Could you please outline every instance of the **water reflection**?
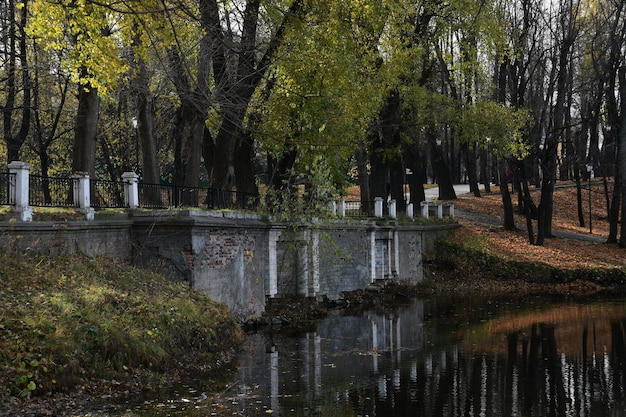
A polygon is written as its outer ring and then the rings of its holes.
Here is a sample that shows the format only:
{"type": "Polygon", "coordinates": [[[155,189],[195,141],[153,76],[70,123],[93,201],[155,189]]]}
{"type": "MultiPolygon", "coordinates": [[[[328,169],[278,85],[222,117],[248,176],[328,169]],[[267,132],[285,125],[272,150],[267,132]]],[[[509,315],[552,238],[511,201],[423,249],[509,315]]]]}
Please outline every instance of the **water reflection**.
{"type": "Polygon", "coordinates": [[[467,300],[453,303],[417,300],[391,313],[369,313],[357,316],[334,315],[320,323],[315,331],[294,337],[280,333],[268,336],[256,334],[247,339],[236,381],[223,395],[197,415],[370,416],[626,416],[624,396],[626,356],[626,311],[624,300],[596,300],[583,303],[533,298],[516,302],[467,300]]]}

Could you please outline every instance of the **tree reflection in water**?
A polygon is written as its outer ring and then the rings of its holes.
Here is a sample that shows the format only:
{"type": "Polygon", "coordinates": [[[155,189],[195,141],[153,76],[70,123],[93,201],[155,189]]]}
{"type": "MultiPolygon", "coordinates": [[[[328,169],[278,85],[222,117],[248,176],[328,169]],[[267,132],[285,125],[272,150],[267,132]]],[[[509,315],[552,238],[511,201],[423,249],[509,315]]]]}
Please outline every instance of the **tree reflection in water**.
{"type": "Polygon", "coordinates": [[[462,340],[432,349],[426,346],[424,358],[413,361],[401,375],[400,389],[386,389],[383,396],[375,385],[363,386],[350,391],[351,404],[358,415],[402,416],[626,416],[624,396],[626,353],[625,313],[622,301],[616,303],[566,304],[527,313],[520,312],[497,319],[488,320],[476,326],[472,325],[460,330],[462,340]]]}
{"type": "Polygon", "coordinates": [[[459,417],[463,416],[526,417],[563,416],[587,417],[626,416],[626,402],[624,398],[626,353],[626,300],[558,300],[535,297],[521,300],[415,300],[410,305],[382,313],[371,312],[358,315],[333,315],[320,323],[313,332],[297,335],[274,332],[249,335],[240,359],[240,366],[228,390],[218,397],[199,404],[191,404],[196,414],[177,413],[170,407],[167,415],[324,416],[340,417],[347,416],[393,417],[406,416],[459,417]]]}

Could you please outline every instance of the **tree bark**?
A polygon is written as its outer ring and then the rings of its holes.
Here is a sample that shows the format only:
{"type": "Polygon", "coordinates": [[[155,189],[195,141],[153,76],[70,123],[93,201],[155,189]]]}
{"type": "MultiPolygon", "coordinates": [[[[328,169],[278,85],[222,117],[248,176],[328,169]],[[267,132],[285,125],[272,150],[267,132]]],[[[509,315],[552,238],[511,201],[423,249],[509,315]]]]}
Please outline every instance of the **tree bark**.
{"type": "Polygon", "coordinates": [[[468,178],[470,189],[473,193],[474,197],[481,197],[481,195],[478,184],[477,173],[476,155],[475,148],[475,143],[470,147],[469,145],[464,143],[462,146],[462,150],[466,163],[468,178]]]}
{"type": "Polygon", "coordinates": [[[357,165],[357,179],[360,191],[360,200],[361,200],[363,209],[368,213],[373,209],[373,205],[371,209],[370,207],[372,200],[370,192],[370,186],[369,175],[367,165],[368,162],[366,152],[362,146],[360,146],[355,149],[355,157],[357,165]]]}
{"type": "MultiPolygon", "coordinates": [[[[160,172],[158,160],[158,147],[155,133],[154,124],[155,109],[154,106],[154,98],[149,86],[149,78],[143,58],[139,58],[137,64],[136,78],[133,80],[136,106],[137,133],[141,152],[142,171],[143,181],[149,184],[158,184],[160,181],[160,172]]],[[[135,36],[135,44],[140,44],[141,40],[139,36],[135,36]]]]}
{"type": "Polygon", "coordinates": [[[407,166],[411,171],[411,175],[408,176],[408,180],[410,193],[410,201],[415,207],[419,208],[422,201],[425,201],[425,196],[424,185],[425,181],[418,144],[412,144],[407,147],[405,153],[407,162],[407,166]]]}
{"type": "Polygon", "coordinates": [[[513,206],[510,193],[508,187],[506,172],[507,172],[507,165],[505,160],[501,159],[499,162],[500,190],[503,206],[504,211],[503,228],[506,230],[517,230],[514,219],[514,215],[513,206]]]}
{"type": "Polygon", "coordinates": [[[449,169],[440,146],[436,144],[436,139],[435,135],[431,133],[427,133],[428,141],[430,147],[433,160],[433,168],[436,174],[439,190],[439,199],[444,200],[453,200],[457,198],[452,181],[449,169]]]}
{"type": "Polygon", "coordinates": [[[91,178],[95,178],[96,140],[98,124],[100,100],[96,89],[88,85],[79,85],[78,90],[78,107],[74,130],[74,135],[73,158],[72,168],[74,172],[85,172],[89,174],[91,178]]]}
{"type": "MultiPolygon", "coordinates": [[[[228,68],[224,65],[216,74],[222,74],[222,78],[215,79],[219,90],[216,95],[222,111],[220,128],[215,138],[215,148],[214,157],[211,161],[204,160],[208,171],[214,172],[211,181],[213,186],[229,189],[235,186],[239,187],[239,183],[248,184],[250,180],[245,178],[246,172],[237,173],[235,169],[234,158],[235,149],[241,145],[241,140],[249,140],[252,136],[243,137],[245,130],[245,118],[252,96],[264,77],[282,43],[288,25],[291,19],[301,17],[304,12],[304,0],[294,0],[282,21],[276,32],[272,37],[266,50],[258,61],[259,49],[257,44],[258,16],[260,5],[260,0],[247,1],[244,15],[243,30],[241,40],[241,50],[237,64],[236,73],[229,77],[225,77],[228,68]]],[[[216,0],[209,0],[213,14],[218,12],[216,0]]],[[[245,164],[237,163],[239,167],[252,166],[250,162],[245,164]]]]}
{"type": "Polygon", "coordinates": [[[16,7],[15,0],[10,0],[7,5],[9,14],[8,19],[8,64],[6,76],[6,103],[2,109],[3,117],[3,129],[4,139],[7,145],[7,162],[15,161],[20,159],[20,150],[26,139],[30,128],[31,110],[31,95],[32,85],[27,58],[26,41],[27,37],[25,33],[27,2],[23,1],[23,7],[17,25],[15,21],[15,15],[16,7]],[[17,63],[19,57],[22,84],[19,88],[23,97],[21,106],[17,106],[16,102],[18,86],[18,72],[17,63]],[[17,133],[13,133],[14,115],[15,109],[21,109],[20,127],[17,133]]]}
{"type": "MultiPolygon", "coordinates": [[[[626,184],[626,68],[620,67],[618,75],[619,76],[620,86],[619,90],[621,99],[620,104],[620,113],[621,111],[619,130],[618,157],[617,163],[618,169],[618,174],[620,178],[620,184],[626,184]]],[[[622,186],[620,191],[621,197],[621,216],[619,247],[623,248],[626,247],[626,213],[626,187],[622,186]]]]}

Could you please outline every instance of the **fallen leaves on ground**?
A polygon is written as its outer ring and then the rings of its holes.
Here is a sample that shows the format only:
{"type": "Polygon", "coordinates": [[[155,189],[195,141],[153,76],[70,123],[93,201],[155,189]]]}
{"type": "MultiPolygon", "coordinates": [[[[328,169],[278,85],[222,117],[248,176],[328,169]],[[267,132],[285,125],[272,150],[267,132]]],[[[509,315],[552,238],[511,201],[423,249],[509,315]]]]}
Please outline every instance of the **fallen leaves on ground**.
{"type": "MultiPolygon", "coordinates": [[[[626,266],[626,249],[620,248],[615,244],[598,243],[568,238],[547,238],[543,246],[530,245],[527,230],[507,231],[500,227],[466,219],[458,219],[462,226],[449,238],[461,242],[478,242],[490,253],[508,260],[523,262],[540,262],[563,269],[598,268],[622,268],[626,266]]],[[[564,188],[557,187],[554,194],[553,230],[589,235],[588,189],[583,190],[583,210],[585,217],[585,227],[579,227],[576,189],[572,187],[564,188]]],[[[464,211],[487,214],[502,221],[503,215],[503,208],[501,196],[497,187],[492,187],[492,193],[477,197],[463,195],[454,202],[456,208],[464,211]]],[[[594,236],[604,238],[608,237],[609,230],[603,184],[597,181],[592,187],[592,231],[594,236]]],[[[515,219],[517,225],[524,225],[526,219],[517,213],[515,219]]],[[[514,207],[517,202],[517,195],[512,195],[514,207]]],[[[539,197],[539,190],[535,196],[536,205],[539,197]]],[[[536,220],[533,224],[536,233],[536,220]]]]}

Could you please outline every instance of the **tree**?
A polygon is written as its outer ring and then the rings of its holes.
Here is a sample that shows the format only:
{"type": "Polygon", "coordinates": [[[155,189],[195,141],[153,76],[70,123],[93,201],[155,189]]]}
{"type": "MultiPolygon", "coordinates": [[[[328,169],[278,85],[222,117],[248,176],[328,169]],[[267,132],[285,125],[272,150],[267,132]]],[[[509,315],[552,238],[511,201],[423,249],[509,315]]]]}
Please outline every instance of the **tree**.
{"type": "Polygon", "coordinates": [[[126,66],[119,53],[119,39],[114,34],[114,18],[107,7],[83,0],[76,0],[68,2],[51,2],[36,0],[32,3],[32,18],[28,28],[28,33],[40,42],[45,48],[61,52],[62,66],[69,74],[71,79],[77,86],[78,105],[74,128],[74,140],[72,169],[89,173],[93,178],[95,171],[96,139],[100,101],[100,95],[105,95],[110,88],[114,86],[120,74],[126,71],[126,66]]]}
{"type": "Polygon", "coordinates": [[[3,76],[5,80],[5,103],[2,107],[4,140],[7,145],[7,162],[15,161],[20,159],[20,150],[29,133],[32,111],[32,82],[30,72],[30,65],[28,61],[27,38],[25,31],[27,20],[27,13],[28,1],[18,3],[14,0],[9,0],[1,3],[3,7],[0,10],[4,35],[2,53],[3,66],[6,71],[3,76]]]}

